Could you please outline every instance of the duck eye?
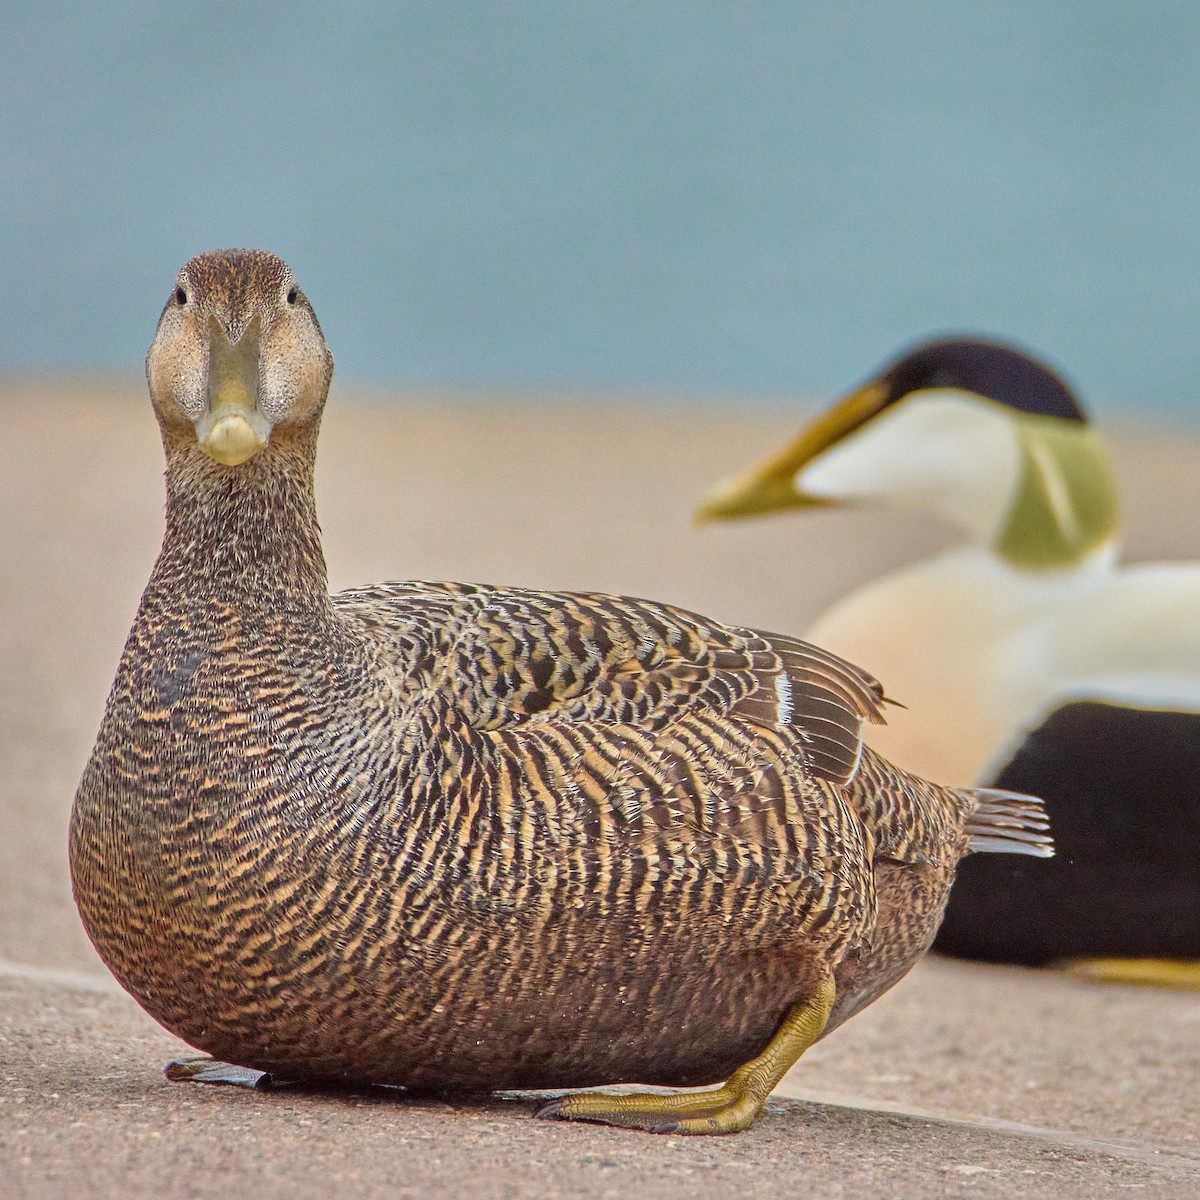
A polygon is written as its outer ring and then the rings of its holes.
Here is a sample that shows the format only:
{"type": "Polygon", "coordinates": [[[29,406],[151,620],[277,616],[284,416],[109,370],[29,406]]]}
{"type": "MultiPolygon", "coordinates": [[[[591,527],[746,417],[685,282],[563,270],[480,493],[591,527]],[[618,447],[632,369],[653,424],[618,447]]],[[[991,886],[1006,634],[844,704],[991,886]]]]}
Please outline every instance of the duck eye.
{"type": "Polygon", "coordinates": [[[297,301],[298,290],[296,286],[293,285],[286,294],[286,301],[288,305],[295,305],[297,301]]]}
{"type": "Polygon", "coordinates": [[[188,298],[187,292],[181,287],[176,287],[174,295],[174,299],[176,304],[181,307],[187,304],[188,298]]]}

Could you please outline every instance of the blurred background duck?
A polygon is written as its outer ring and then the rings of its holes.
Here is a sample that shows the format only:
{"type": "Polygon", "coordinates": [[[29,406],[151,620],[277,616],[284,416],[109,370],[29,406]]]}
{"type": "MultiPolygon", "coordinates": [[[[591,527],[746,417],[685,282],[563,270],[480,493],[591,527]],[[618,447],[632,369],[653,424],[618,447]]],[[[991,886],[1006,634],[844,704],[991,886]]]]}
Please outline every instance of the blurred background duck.
{"type": "Polygon", "coordinates": [[[795,508],[878,504],[926,511],[955,525],[962,536],[954,548],[869,584],[831,606],[805,635],[871,669],[904,707],[870,735],[871,743],[908,770],[1036,793],[1046,800],[1060,850],[1056,861],[1029,873],[1017,862],[967,862],[961,871],[935,948],[967,957],[1031,965],[1073,959],[1092,976],[1200,987],[1200,823],[1200,568],[1190,564],[1117,566],[1120,515],[1114,476],[1102,440],[1064,380],[1015,346],[956,337],[917,345],[823,413],[777,454],[714,487],[698,507],[698,519],[735,519],[795,508]]]}

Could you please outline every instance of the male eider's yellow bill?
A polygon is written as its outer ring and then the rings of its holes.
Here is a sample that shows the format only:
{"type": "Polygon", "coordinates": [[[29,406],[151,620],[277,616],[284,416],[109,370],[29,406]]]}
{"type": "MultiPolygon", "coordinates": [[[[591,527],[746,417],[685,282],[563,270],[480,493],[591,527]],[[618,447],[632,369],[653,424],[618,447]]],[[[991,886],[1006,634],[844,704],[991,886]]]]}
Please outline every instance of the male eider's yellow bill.
{"type": "Polygon", "coordinates": [[[196,434],[200,447],[220,464],[233,467],[243,463],[268,444],[272,424],[258,406],[259,359],[261,321],[256,313],[236,341],[231,341],[222,325],[215,317],[209,316],[208,412],[196,423],[196,434]]]}
{"type": "Polygon", "coordinates": [[[802,492],[796,485],[797,474],[811,461],[880,412],[886,404],[888,392],[885,385],[875,382],[851,393],[816,419],[780,452],[763,462],[719,483],[702,499],[695,512],[697,523],[721,519],[733,519],[790,508],[834,505],[839,501],[802,492]]]}

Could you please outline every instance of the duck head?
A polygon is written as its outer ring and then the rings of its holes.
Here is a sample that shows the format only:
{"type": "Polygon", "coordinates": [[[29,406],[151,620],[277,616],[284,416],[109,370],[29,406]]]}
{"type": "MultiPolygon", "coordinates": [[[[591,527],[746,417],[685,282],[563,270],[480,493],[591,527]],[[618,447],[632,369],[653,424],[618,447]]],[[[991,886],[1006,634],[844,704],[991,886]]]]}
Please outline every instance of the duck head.
{"type": "Polygon", "coordinates": [[[148,387],[168,448],[194,444],[219,465],[235,469],[269,446],[273,436],[296,432],[315,434],[332,376],[333,362],[315,315],[287,265],[274,255],[259,250],[221,250],[196,256],[181,269],[162,312],[147,358],[148,387]]]}
{"type": "Polygon", "coordinates": [[[1115,486],[1105,450],[1070,389],[1056,373],[1024,352],[999,342],[957,337],[924,343],[905,353],[810,423],[793,441],[766,460],[718,484],[703,499],[696,513],[699,520],[734,519],[792,508],[870,503],[891,504],[938,514],[1018,568],[1039,569],[1073,565],[1112,545],[1118,526],[1115,486]]]}

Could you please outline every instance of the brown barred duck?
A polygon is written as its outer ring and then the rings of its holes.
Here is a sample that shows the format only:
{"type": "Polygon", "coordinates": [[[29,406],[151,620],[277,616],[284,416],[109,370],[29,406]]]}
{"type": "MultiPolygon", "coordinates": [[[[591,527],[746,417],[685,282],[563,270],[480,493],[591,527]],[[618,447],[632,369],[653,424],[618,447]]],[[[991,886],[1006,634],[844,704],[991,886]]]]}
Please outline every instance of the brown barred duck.
{"type": "Polygon", "coordinates": [[[1200,571],[1194,564],[1117,565],[1119,514],[1114,477],[1103,445],[1072,390],[1054,371],[1011,345],[965,338],[927,342],[904,354],[817,419],[779,453],[714,488],[698,511],[702,518],[732,518],[813,506],[889,504],[928,512],[955,524],[963,538],[953,549],[868,585],[831,606],[806,635],[879,674],[906,709],[868,739],[874,748],[918,775],[936,768],[946,778],[1035,793],[1045,799],[1058,847],[1056,862],[1028,871],[1016,860],[977,859],[963,865],[935,948],[970,958],[1034,965],[1073,960],[1095,978],[1200,987],[1200,571]]]}
{"type": "Polygon", "coordinates": [[[565,1094],[540,1114],[661,1131],[720,1133],[744,1129],[802,1051],[900,979],[931,944],[959,858],[971,850],[1052,853],[1040,802],[1004,791],[944,789],[898,770],[862,744],[862,724],[879,719],[882,690],[868,675],[817,647],[637,599],[451,583],[398,582],[329,595],[314,500],[316,434],[334,366],[311,306],[283,261],[260,251],[220,251],[193,258],[176,277],[147,360],[148,382],[166,453],[167,525],[75,802],[69,844],[75,895],[87,932],[115,977],[156,1020],[206,1055],[171,1064],[169,1077],[219,1082],[310,1081],[449,1090],[570,1089],[606,1084],[721,1085],[700,1093],[565,1094]]]}

